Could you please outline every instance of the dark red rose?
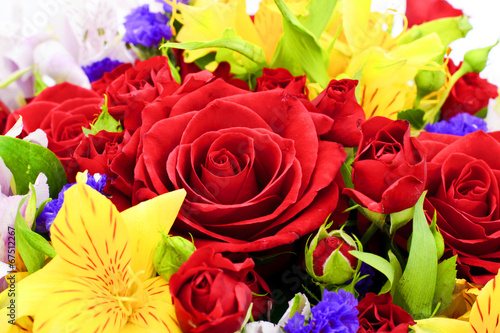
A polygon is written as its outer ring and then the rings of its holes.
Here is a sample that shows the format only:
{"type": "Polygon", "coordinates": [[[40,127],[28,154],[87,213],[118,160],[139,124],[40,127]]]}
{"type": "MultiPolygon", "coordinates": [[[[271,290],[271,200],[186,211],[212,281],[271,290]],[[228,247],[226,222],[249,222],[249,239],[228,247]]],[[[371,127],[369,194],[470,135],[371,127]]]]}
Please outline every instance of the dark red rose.
{"type": "Polygon", "coordinates": [[[219,62],[218,66],[214,72],[213,71],[214,76],[218,78],[222,78],[225,81],[237,87],[242,89],[249,90],[249,88],[248,84],[244,81],[240,79],[234,78],[235,75],[230,73],[230,68],[231,70],[230,64],[227,62],[219,62]]]}
{"type": "Polygon", "coordinates": [[[312,102],[312,103],[320,113],[324,114],[335,120],[332,129],[324,136],[324,139],[340,143],[346,147],[353,147],[358,146],[361,138],[361,134],[357,126],[360,119],[365,121],[365,114],[362,108],[357,101],[355,95],[355,90],[358,82],[357,80],[344,79],[340,80],[331,80],[329,84],[312,102]]]}
{"type": "Polygon", "coordinates": [[[358,316],[360,327],[359,325],[358,333],[383,333],[387,332],[398,333],[407,333],[408,331],[409,325],[414,325],[416,324],[410,314],[409,314],[400,307],[392,303],[392,297],[389,293],[378,295],[369,292],[358,304],[356,307],[359,312],[358,316]]]}
{"type": "Polygon", "coordinates": [[[418,139],[428,151],[428,191],[424,205],[424,209],[430,222],[435,211],[437,212],[437,223],[445,242],[448,256],[457,255],[458,275],[475,283],[484,284],[495,276],[500,268],[500,193],[499,189],[500,173],[500,144],[497,139],[499,133],[488,135],[480,130],[462,137],[449,135],[422,132],[418,139]]]}
{"type": "Polygon", "coordinates": [[[408,20],[408,27],[412,27],[414,25],[418,25],[423,23],[441,18],[459,16],[463,15],[462,10],[456,9],[445,0],[407,0],[406,16],[408,20]]]}
{"type": "Polygon", "coordinates": [[[150,118],[161,113],[169,118],[153,121],[144,121],[144,126],[151,126],[148,131],[141,128],[142,145],[139,149],[133,189],[135,203],[178,188],[185,188],[188,194],[184,205],[174,226],[174,230],[182,234],[192,233],[196,237],[213,239],[218,250],[239,252],[264,250],[291,243],[300,237],[318,228],[335,209],[338,201],[338,188],[335,177],[346,155],[340,144],[318,140],[319,136],[326,133],[332,126],[332,120],[324,115],[308,112],[300,100],[281,91],[249,92],[237,88],[219,79],[208,83],[190,93],[184,95],[170,108],[162,107],[153,112],[145,112],[150,118]]]}
{"type": "Polygon", "coordinates": [[[5,129],[7,118],[10,114],[11,113],[8,107],[0,100],[0,133],[3,133],[5,129]]]}
{"type": "MultiPolygon", "coordinates": [[[[137,62],[136,65],[127,69],[120,75],[110,82],[105,92],[108,97],[108,111],[113,117],[122,122],[126,130],[135,131],[141,124],[141,113],[145,106],[160,97],[167,96],[171,94],[179,88],[179,84],[172,77],[167,58],[160,56],[156,56],[146,60],[137,62]]],[[[121,71],[125,68],[122,64],[114,70],[121,71]]],[[[113,71],[110,75],[114,77],[116,73],[113,71]]]]}
{"type": "MultiPolygon", "coordinates": [[[[452,88],[449,95],[441,109],[441,119],[447,120],[454,117],[459,113],[467,113],[473,115],[482,109],[488,106],[489,100],[498,96],[498,87],[495,85],[490,83],[485,79],[480,78],[478,73],[467,73],[458,80],[452,88]]],[[[457,67],[450,58],[448,65],[451,74],[455,73],[460,68],[462,63],[457,67]]]]}
{"type": "Polygon", "coordinates": [[[91,87],[93,91],[100,95],[103,95],[110,84],[116,79],[123,74],[129,69],[134,66],[130,63],[124,63],[114,68],[111,72],[105,72],[101,78],[91,83],[91,87]]]}
{"type": "Polygon", "coordinates": [[[307,98],[307,88],[305,87],[306,79],[306,75],[300,76],[293,76],[287,69],[281,68],[272,69],[268,68],[264,68],[263,73],[261,77],[257,78],[257,82],[256,91],[262,91],[273,90],[286,91],[288,94],[296,96],[300,98],[307,98]]]}
{"type": "Polygon", "coordinates": [[[102,105],[103,99],[94,92],[68,83],[62,83],[51,87],[47,88],[28,104],[13,112],[7,119],[6,130],[10,129],[22,115],[24,125],[22,137],[40,128],[47,134],[48,142],[48,148],[58,156],[66,169],[70,158],[80,141],[85,137],[81,127],[90,128],[90,124],[101,112],[100,106],[102,105]]]}
{"type": "Polygon", "coordinates": [[[367,120],[360,125],[362,139],[352,166],[352,178],[354,189],[345,188],[344,192],[360,205],[374,212],[388,214],[400,211],[414,206],[424,190],[426,178],[426,160],[424,150],[418,140],[410,135],[410,126],[408,122],[400,120],[394,121],[384,117],[374,117],[367,120]]]}
{"type": "Polygon", "coordinates": [[[253,269],[254,263],[252,259],[248,258],[244,261],[236,264],[227,258],[223,257],[221,253],[217,253],[210,246],[197,249],[190,257],[170,279],[170,291],[172,295],[178,321],[183,332],[209,333],[235,332],[240,329],[246,316],[252,300],[252,291],[246,283],[247,277],[253,269]]]}

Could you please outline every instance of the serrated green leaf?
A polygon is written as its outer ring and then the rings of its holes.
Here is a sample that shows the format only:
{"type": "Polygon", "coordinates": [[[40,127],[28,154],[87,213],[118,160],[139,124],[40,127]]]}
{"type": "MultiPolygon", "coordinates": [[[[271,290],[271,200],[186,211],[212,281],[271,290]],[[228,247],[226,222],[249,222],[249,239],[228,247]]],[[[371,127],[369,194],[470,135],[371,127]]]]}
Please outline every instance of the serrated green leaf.
{"type": "Polygon", "coordinates": [[[349,253],[358,259],[364,262],[380,272],[386,276],[388,280],[387,282],[380,291],[379,294],[383,294],[389,292],[392,288],[392,286],[395,281],[395,273],[396,273],[395,269],[391,263],[385,259],[381,257],[371,253],[362,252],[358,251],[349,251],[349,253]]]}
{"type": "Polygon", "coordinates": [[[253,61],[259,64],[265,65],[267,62],[264,54],[261,48],[249,42],[244,40],[239,37],[234,38],[221,38],[210,41],[200,42],[190,42],[178,43],[168,42],[163,44],[161,48],[167,47],[172,48],[188,50],[195,50],[199,49],[216,47],[221,48],[226,48],[238,52],[253,61]]]}
{"type": "Polygon", "coordinates": [[[302,15],[298,17],[299,22],[308,30],[319,40],[323,31],[327,25],[336,6],[338,0],[312,0],[307,3],[306,10],[307,15],[302,15]]]}
{"type": "Polygon", "coordinates": [[[433,20],[419,25],[415,25],[401,36],[398,41],[399,45],[410,43],[415,40],[423,37],[432,33],[436,33],[439,37],[443,45],[445,46],[458,39],[465,37],[472,27],[466,15],[463,16],[451,17],[433,20]]]}
{"type": "Polygon", "coordinates": [[[0,156],[13,175],[15,180],[16,188],[16,194],[24,194],[28,193],[29,183],[34,183],[40,172],[47,176],[50,194],[52,198],[56,197],[62,188],[67,182],[65,171],[56,155],[46,148],[20,139],[4,136],[0,136],[0,156]]]}
{"type": "Polygon", "coordinates": [[[397,114],[397,119],[406,120],[410,123],[413,128],[419,130],[423,128],[425,124],[424,117],[425,113],[423,110],[419,109],[409,109],[402,111],[397,114]]]}
{"type": "Polygon", "coordinates": [[[456,263],[457,255],[447,259],[438,264],[437,271],[436,287],[433,299],[433,308],[435,308],[440,304],[439,308],[438,308],[436,313],[439,313],[450,305],[451,303],[453,292],[456,282],[456,278],[457,272],[456,267],[456,263]]]}
{"type": "Polygon", "coordinates": [[[329,59],[328,55],[325,50],[321,47],[313,34],[305,28],[302,25],[292,13],[283,0],[274,0],[282,14],[283,20],[283,28],[284,32],[278,43],[276,50],[271,63],[271,68],[287,68],[293,75],[297,76],[306,74],[310,81],[319,83],[321,87],[325,88],[329,82],[329,77],[327,72],[329,59]]]}
{"type": "Polygon", "coordinates": [[[396,296],[393,303],[400,306],[412,315],[413,318],[418,319],[427,318],[431,316],[433,312],[432,303],[436,284],[437,268],[437,255],[436,244],[426,219],[423,208],[423,204],[426,192],[424,192],[415,206],[415,212],[413,220],[413,229],[411,246],[409,250],[408,262],[401,278],[398,282],[396,296]]]}
{"type": "Polygon", "coordinates": [[[101,108],[102,111],[98,117],[94,124],[90,124],[91,128],[89,129],[82,127],[82,131],[87,137],[89,134],[94,135],[103,130],[110,132],[114,132],[119,133],[123,131],[123,128],[120,122],[111,116],[108,111],[108,100],[107,95],[104,95],[105,101],[101,108]]]}

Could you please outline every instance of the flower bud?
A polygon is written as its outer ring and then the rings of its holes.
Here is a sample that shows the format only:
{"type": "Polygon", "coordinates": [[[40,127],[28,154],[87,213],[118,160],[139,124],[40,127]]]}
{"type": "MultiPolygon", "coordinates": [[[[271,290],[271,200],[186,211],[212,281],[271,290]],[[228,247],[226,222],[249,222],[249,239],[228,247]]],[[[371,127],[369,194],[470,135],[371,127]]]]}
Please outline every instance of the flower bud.
{"type": "Polygon", "coordinates": [[[414,80],[418,90],[419,94],[424,96],[430,93],[438,90],[442,87],[446,80],[446,76],[444,72],[440,70],[419,70],[416,75],[414,80]]]}
{"type": "Polygon", "coordinates": [[[358,246],[354,239],[341,230],[337,230],[330,232],[326,231],[327,226],[323,225],[320,229],[317,234],[312,240],[306,250],[306,270],[315,280],[328,287],[341,285],[352,279],[359,268],[358,261],[355,257],[348,253],[349,251],[358,250],[358,246]]]}
{"type": "Polygon", "coordinates": [[[471,50],[465,54],[463,63],[462,67],[465,67],[468,72],[480,73],[485,67],[488,59],[488,55],[490,51],[498,42],[493,45],[488,47],[471,50]]]}
{"type": "Polygon", "coordinates": [[[188,260],[191,255],[196,249],[193,243],[180,236],[176,236],[162,235],[162,240],[159,242],[154,255],[154,266],[159,275],[160,275],[168,281],[173,274],[177,272],[181,265],[188,260]]]}

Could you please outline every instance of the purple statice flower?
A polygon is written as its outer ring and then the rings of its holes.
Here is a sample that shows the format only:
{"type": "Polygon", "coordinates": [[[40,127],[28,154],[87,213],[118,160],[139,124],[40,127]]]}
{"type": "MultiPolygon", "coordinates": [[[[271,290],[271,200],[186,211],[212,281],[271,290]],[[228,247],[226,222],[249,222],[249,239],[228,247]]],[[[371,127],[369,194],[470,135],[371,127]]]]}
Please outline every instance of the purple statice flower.
{"type": "Polygon", "coordinates": [[[373,284],[373,278],[375,274],[374,271],[371,266],[363,262],[362,262],[359,270],[360,276],[362,276],[369,275],[367,276],[356,283],[355,286],[356,291],[361,295],[366,295],[369,289],[373,284]]]}
{"type": "MultiPolygon", "coordinates": [[[[155,1],[163,4],[163,11],[167,13],[171,13],[172,11],[172,6],[163,0],[157,0],[155,1]]],[[[178,3],[188,4],[189,2],[189,0],[173,0],[176,1],[178,3]]]]}
{"type": "Polygon", "coordinates": [[[98,80],[107,72],[111,72],[115,68],[122,64],[122,62],[116,60],[112,60],[109,58],[105,58],[95,62],[91,64],[86,66],[82,66],[83,70],[89,79],[90,83],[98,80]]]}
{"type": "Polygon", "coordinates": [[[285,332],[290,333],[356,333],[359,327],[358,311],[356,307],[358,303],[353,294],[341,289],[337,292],[331,292],[325,289],[322,300],[315,306],[311,310],[311,317],[306,325],[304,316],[297,312],[287,323],[284,328],[285,332]]]}
{"type": "Polygon", "coordinates": [[[467,113],[460,113],[455,116],[447,121],[443,120],[434,124],[427,124],[424,129],[429,132],[445,134],[449,134],[461,136],[480,130],[487,131],[487,127],[486,122],[482,119],[474,116],[467,113]]]}
{"type": "MultiPolygon", "coordinates": [[[[63,186],[62,190],[58,193],[58,198],[50,201],[46,204],[42,212],[38,217],[36,221],[36,226],[35,231],[39,233],[45,233],[50,232],[50,228],[63,204],[65,191],[77,183],[71,183],[63,186]]],[[[99,174],[95,174],[88,176],[86,184],[98,191],[102,194],[108,176],[99,174]]]]}
{"type": "Polygon", "coordinates": [[[154,13],[149,11],[149,5],[144,5],[134,9],[126,18],[125,24],[126,32],[122,41],[136,45],[141,45],[147,47],[157,46],[163,37],[168,41],[172,36],[171,28],[168,24],[169,18],[162,13],[154,13]]]}

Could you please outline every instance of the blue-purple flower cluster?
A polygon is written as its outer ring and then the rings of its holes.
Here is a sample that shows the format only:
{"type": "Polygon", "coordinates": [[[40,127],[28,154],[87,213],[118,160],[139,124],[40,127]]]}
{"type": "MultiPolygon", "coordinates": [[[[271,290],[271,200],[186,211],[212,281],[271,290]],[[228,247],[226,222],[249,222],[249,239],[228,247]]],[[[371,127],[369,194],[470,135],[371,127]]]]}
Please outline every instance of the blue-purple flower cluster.
{"type": "Polygon", "coordinates": [[[297,311],[284,327],[285,332],[290,333],[356,333],[359,327],[358,312],[356,307],[358,303],[353,294],[341,289],[337,292],[331,292],[325,289],[323,295],[323,299],[315,306],[311,310],[312,317],[307,319],[297,311]]]}
{"type": "Polygon", "coordinates": [[[122,62],[116,60],[112,60],[109,58],[105,58],[101,60],[86,66],[82,66],[83,70],[89,79],[90,83],[98,80],[107,72],[111,72],[115,68],[122,64],[122,62]]]}
{"type": "MultiPolygon", "coordinates": [[[[45,233],[50,232],[50,228],[63,204],[65,191],[76,183],[71,183],[63,186],[62,190],[58,193],[58,198],[50,201],[46,204],[42,212],[38,217],[36,221],[36,227],[35,231],[39,233],[45,233]]],[[[98,191],[102,194],[106,183],[107,175],[95,174],[88,176],[86,184],[98,191]]]]}
{"type": "Polygon", "coordinates": [[[169,24],[169,19],[164,13],[154,13],[149,10],[149,5],[144,5],[134,9],[126,18],[125,24],[126,32],[122,41],[136,45],[141,45],[147,47],[157,46],[164,37],[167,41],[173,36],[169,24]]]}
{"type": "Polygon", "coordinates": [[[458,113],[455,117],[451,118],[448,121],[444,120],[433,124],[427,124],[424,129],[428,132],[445,134],[449,134],[461,136],[480,130],[487,131],[487,126],[486,122],[482,119],[474,116],[467,113],[458,113]]]}

